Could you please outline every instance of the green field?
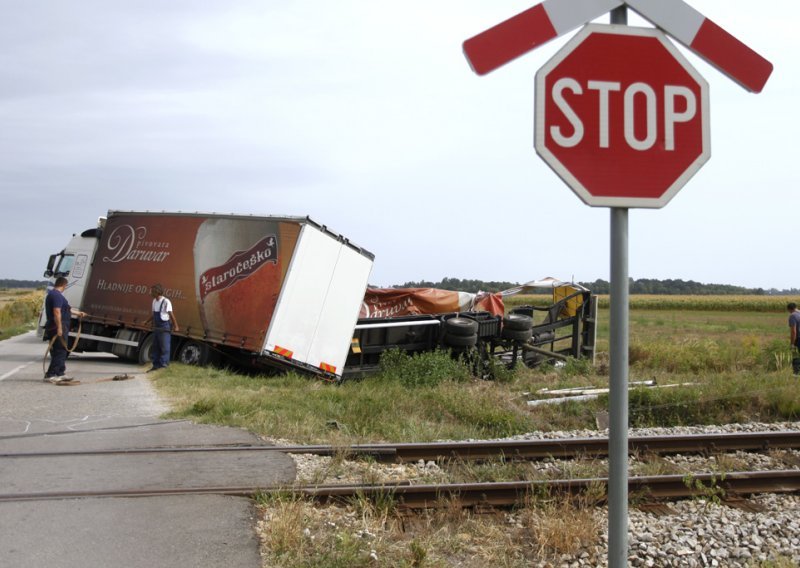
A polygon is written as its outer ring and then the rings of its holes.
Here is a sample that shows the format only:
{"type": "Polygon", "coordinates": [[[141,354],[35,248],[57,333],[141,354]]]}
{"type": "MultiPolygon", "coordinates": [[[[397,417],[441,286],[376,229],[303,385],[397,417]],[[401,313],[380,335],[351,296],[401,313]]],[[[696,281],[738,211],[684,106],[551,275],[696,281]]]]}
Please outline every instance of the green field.
{"type": "MultiPolygon", "coordinates": [[[[783,296],[630,296],[629,340],[632,374],[655,372],[661,373],[714,371],[771,370],[787,365],[790,360],[787,303],[796,299],[783,296]]],[[[602,295],[599,299],[597,341],[598,353],[607,352],[609,347],[609,298],[602,295]]],[[[526,304],[545,305],[548,298],[539,296],[519,296],[510,298],[506,306],[511,308],[526,304]]]]}
{"type": "MultiPolygon", "coordinates": [[[[499,371],[496,381],[477,380],[445,354],[433,353],[411,359],[398,355],[376,376],[337,387],[291,374],[280,378],[245,377],[220,369],[197,370],[173,366],[158,382],[158,388],[177,404],[172,416],[214,423],[226,423],[248,428],[264,435],[310,443],[341,441],[415,441],[503,437],[534,430],[556,430],[595,427],[595,414],[607,408],[607,398],[555,406],[527,407],[526,398],[536,398],[538,390],[581,386],[604,387],[608,385],[608,301],[598,311],[598,354],[594,366],[584,361],[572,361],[562,368],[519,369],[513,372],[499,371]]],[[[719,423],[754,420],[795,420],[800,414],[798,380],[792,375],[785,298],[746,298],[750,310],[741,310],[743,297],[659,297],[653,310],[653,297],[632,297],[630,323],[630,381],[655,379],[659,385],[685,385],[667,389],[640,389],[631,391],[630,425],[641,426],[719,423]]],[[[543,298],[522,296],[518,305],[543,298]]]]}

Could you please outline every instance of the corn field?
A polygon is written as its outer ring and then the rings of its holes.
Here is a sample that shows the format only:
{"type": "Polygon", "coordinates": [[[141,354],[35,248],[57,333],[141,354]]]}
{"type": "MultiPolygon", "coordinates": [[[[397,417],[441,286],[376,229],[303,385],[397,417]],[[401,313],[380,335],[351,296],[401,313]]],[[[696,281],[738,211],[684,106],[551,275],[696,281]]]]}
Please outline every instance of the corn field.
{"type": "Polygon", "coordinates": [[[44,296],[43,291],[34,291],[17,295],[2,304],[0,308],[0,329],[5,329],[20,326],[30,325],[36,321],[42,308],[44,296]]]}
{"type": "MultiPolygon", "coordinates": [[[[779,313],[786,312],[786,304],[793,301],[800,304],[800,298],[788,296],[728,295],[712,295],[708,296],[686,295],[630,295],[630,309],[649,310],[700,311],[709,311],[779,313]]],[[[548,295],[518,295],[503,299],[507,309],[524,305],[545,306],[552,302],[552,297],[548,295]]],[[[608,295],[600,295],[598,299],[598,308],[607,309],[610,303],[608,295]]]]}

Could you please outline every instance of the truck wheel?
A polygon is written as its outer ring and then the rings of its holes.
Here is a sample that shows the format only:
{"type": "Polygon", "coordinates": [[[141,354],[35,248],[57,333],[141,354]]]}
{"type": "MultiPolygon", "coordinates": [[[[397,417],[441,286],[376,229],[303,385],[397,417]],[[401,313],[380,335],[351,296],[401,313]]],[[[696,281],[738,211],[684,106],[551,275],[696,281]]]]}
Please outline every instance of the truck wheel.
{"type": "Polygon", "coordinates": [[[464,347],[473,346],[477,344],[477,335],[475,334],[469,336],[459,335],[453,335],[445,334],[443,340],[444,344],[448,346],[455,347],[464,347]]]}
{"type": "Polygon", "coordinates": [[[471,336],[477,334],[478,330],[478,322],[468,318],[456,317],[445,320],[444,323],[445,332],[451,336],[471,336]]]}
{"type": "Polygon", "coordinates": [[[192,340],[188,340],[181,344],[178,349],[176,357],[178,362],[189,365],[204,366],[209,363],[210,358],[208,345],[192,340]]]}
{"type": "Polygon", "coordinates": [[[507,339],[525,342],[531,338],[531,330],[519,330],[504,328],[502,331],[502,338],[507,339]]]}
{"type": "Polygon", "coordinates": [[[531,329],[533,325],[533,319],[529,316],[521,314],[516,314],[512,313],[505,316],[503,320],[503,326],[504,330],[517,330],[526,331],[531,329]]]}
{"type": "Polygon", "coordinates": [[[147,333],[144,337],[140,344],[138,351],[138,364],[144,364],[148,363],[152,361],[152,350],[154,339],[154,333],[147,333]]]}

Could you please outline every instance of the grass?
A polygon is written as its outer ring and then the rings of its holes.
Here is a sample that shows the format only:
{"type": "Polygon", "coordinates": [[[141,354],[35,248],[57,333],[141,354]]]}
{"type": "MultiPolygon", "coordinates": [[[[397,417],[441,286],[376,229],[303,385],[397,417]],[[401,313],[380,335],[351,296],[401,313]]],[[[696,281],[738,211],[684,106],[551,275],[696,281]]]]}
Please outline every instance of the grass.
{"type": "MultiPolygon", "coordinates": [[[[200,369],[174,364],[155,380],[157,387],[174,405],[170,418],[188,418],[205,423],[219,423],[246,428],[264,436],[304,443],[325,443],[344,439],[351,443],[406,440],[411,441],[429,441],[439,439],[491,438],[507,436],[535,429],[536,423],[526,410],[524,399],[509,397],[507,389],[497,389],[493,383],[461,378],[466,369],[455,363],[456,378],[443,378],[432,386],[409,385],[390,371],[360,382],[349,382],[337,387],[293,374],[270,378],[245,377],[223,369],[200,369]]],[[[445,353],[429,353],[416,358],[428,361],[421,366],[448,368],[455,364],[445,353]]]]}
{"type": "MultiPolygon", "coordinates": [[[[157,388],[173,403],[169,418],[187,418],[204,423],[225,424],[248,429],[266,437],[305,443],[421,442],[444,439],[501,438],[528,432],[595,428],[595,414],[608,408],[607,394],[595,400],[542,406],[530,411],[525,393],[534,393],[540,389],[584,386],[607,387],[607,377],[595,370],[583,375],[572,374],[569,366],[545,371],[519,370],[510,380],[500,383],[464,378],[464,371],[443,352],[420,355],[421,367],[447,369],[453,366],[454,378],[444,375],[431,384],[420,385],[388,370],[366,380],[335,386],[292,374],[279,377],[247,377],[222,369],[188,367],[175,364],[155,379],[157,388]]],[[[632,368],[631,379],[655,379],[658,385],[678,385],[672,388],[633,388],[629,393],[630,425],[636,427],[714,424],[734,422],[796,420],[800,415],[797,380],[788,367],[774,369],[767,352],[753,350],[748,356],[706,359],[709,351],[686,346],[665,355],[656,350],[646,352],[632,368]],[[686,359],[682,365],[671,365],[668,361],[686,359]],[[666,368],[658,369],[653,361],[660,361],[666,368]]]]}
{"type": "Polygon", "coordinates": [[[523,568],[542,558],[573,554],[585,544],[593,542],[602,529],[598,516],[591,504],[555,498],[531,498],[527,505],[509,516],[506,524],[498,523],[493,516],[476,515],[444,501],[441,506],[413,518],[403,518],[385,504],[376,505],[356,498],[340,510],[320,508],[301,498],[286,496],[261,500],[264,525],[270,528],[263,533],[264,565],[274,567],[434,567],[457,566],[474,567],[495,566],[523,568]]]}

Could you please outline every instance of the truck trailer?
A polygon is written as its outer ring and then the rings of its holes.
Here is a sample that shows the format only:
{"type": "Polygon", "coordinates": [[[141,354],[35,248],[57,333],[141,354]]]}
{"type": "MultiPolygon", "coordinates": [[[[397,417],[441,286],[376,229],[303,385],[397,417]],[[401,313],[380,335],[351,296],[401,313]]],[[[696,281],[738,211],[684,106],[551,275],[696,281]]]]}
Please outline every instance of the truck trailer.
{"type": "Polygon", "coordinates": [[[150,287],[159,282],[172,303],[182,331],[173,335],[174,358],[184,363],[204,365],[224,356],[248,365],[297,369],[336,379],[341,376],[373,263],[373,254],[308,218],[127,211],[110,211],[91,229],[75,235],[61,252],[50,256],[45,277],[65,276],[69,281],[64,294],[71,305],[89,314],[82,322],[76,351],[107,352],[141,363],[149,361],[153,342],[150,287]]]}

